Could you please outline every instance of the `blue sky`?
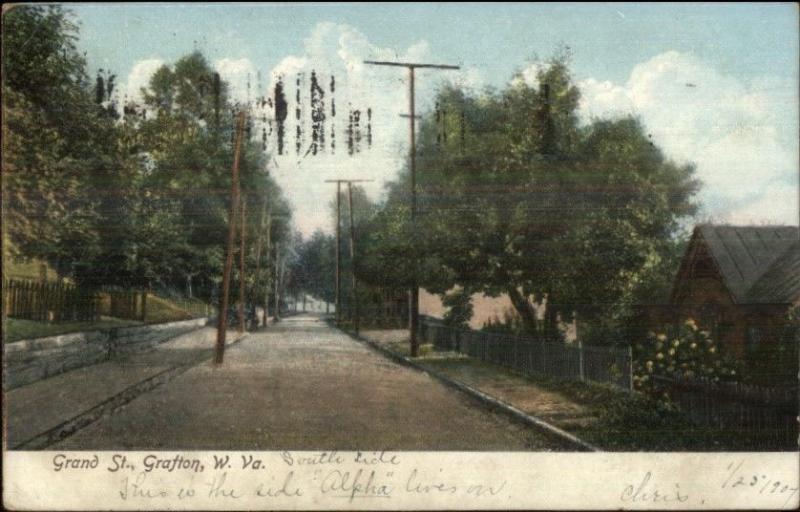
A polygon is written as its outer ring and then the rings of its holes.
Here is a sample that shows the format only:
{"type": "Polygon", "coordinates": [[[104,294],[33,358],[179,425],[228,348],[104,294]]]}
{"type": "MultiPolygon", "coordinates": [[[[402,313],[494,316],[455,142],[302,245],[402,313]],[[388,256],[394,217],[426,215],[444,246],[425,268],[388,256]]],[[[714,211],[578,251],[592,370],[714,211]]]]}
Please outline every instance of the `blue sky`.
{"type": "MultiPolygon", "coordinates": [[[[798,122],[798,10],[795,4],[431,4],[279,4],[202,5],[182,4],[72,4],[81,24],[81,48],[86,51],[91,68],[111,68],[135,92],[159,64],[171,62],[195,48],[201,49],[228,80],[242,88],[247,73],[263,72],[266,87],[274,73],[326,68],[345,75],[353,99],[373,104],[381,147],[359,164],[337,157],[315,163],[282,162],[277,177],[298,207],[298,226],[305,232],[326,225],[323,195],[331,191],[308,180],[323,168],[349,166],[355,174],[378,172],[374,195],[379,195],[381,182],[394,176],[402,161],[406,133],[404,125],[393,118],[406,100],[402,72],[362,70],[357,63],[364,58],[414,58],[461,65],[465,71],[447,79],[476,88],[505,86],[517,70],[532,81],[536,57],[547,58],[562,44],[571,48],[574,77],[584,93],[581,113],[585,120],[631,114],[639,116],[671,159],[698,163],[698,176],[705,182],[703,215],[712,220],[746,223],[776,222],[797,224],[798,122]],[[687,90],[686,82],[698,85],[687,90]]],[[[433,73],[420,78],[422,105],[443,78],[433,73]]]]}

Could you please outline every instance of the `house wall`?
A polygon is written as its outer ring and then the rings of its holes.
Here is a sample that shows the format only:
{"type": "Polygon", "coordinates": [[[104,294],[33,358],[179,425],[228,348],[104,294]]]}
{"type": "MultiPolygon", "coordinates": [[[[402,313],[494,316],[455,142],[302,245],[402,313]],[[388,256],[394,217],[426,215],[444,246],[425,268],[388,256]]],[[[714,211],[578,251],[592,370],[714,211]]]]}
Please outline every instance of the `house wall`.
{"type": "MultiPolygon", "coordinates": [[[[473,329],[481,329],[490,319],[498,319],[502,320],[507,313],[517,315],[508,296],[504,294],[497,297],[489,297],[482,294],[472,294],[471,299],[473,306],[473,315],[469,322],[469,327],[473,329]]],[[[439,296],[420,288],[419,299],[419,310],[421,314],[441,319],[447,310],[439,296]]]]}
{"type": "MultiPolygon", "coordinates": [[[[468,323],[470,328],[477,330],[481,329],[491,320],[504,320],[507,314],[518,318],[518,314],[506,294],[502,294],[497,297],[491,297],[481,294],[473,294],[471,298],[473,309],[473,315],[468,323]]],[[[435,318],[442,319],[447,309],[438,295],[430,293],[420,287],[420,314],[435,318]]],[[[571,343],[577,341],[577,327],[574,319],[567,322],[559,321],[558,326],[562,332],[567,343],[571,343]]],[[[538,319],[543,321],[547,305],[546,299],[542,302],[533,305],[538,319]]]]}
{"type": "Polygon", "coordinates": [[[764,336],[764,342],[768,343],[771,339],[770,333],[783,324],[788,305],[758,305],[734,303],[723,283],[718,278],[706,277],[685,278],[681,285],[681,293],[673,305],[651,308],[647,313],[650,329],[661,330],[667,324],[675,325],[690,318],[694,320],[700,328],[711,331],[723,350],[741,360],[746,357],[750,329],[757,328],[764,336]]]}

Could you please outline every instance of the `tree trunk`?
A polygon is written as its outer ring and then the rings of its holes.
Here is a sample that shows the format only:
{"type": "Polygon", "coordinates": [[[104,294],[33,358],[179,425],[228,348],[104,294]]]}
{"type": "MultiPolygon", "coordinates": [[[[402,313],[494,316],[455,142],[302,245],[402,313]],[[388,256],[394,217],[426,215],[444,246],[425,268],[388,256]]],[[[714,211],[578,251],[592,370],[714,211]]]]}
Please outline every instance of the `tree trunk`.
{"type": "Polygon", "coordinates": [[[521,317],[525,331],[533,335],[536,335],[536,313],[527,298],[517,289],[513,287],[509,287],[507,292],[512,304],[521,317]]]}

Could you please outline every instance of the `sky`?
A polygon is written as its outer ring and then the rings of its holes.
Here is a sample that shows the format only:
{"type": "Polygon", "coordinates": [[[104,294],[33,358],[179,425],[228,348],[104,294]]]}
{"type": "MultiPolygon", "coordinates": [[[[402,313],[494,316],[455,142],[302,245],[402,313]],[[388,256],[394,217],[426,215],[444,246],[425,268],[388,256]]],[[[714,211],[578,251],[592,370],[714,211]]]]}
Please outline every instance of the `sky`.
{"type": "MultiPolygon", "coordinates": [[[[311,70],[321,79],[330,109],[329,75],[335,75],[337,118],[327,120],[338,136],[338,147],[313,156],[291,150],[279,156],[270,145],[272,173],[295,208],[295,224],[306,236],[316,229],[333,230],[328,205],[335,192],[326,179],[372,179],[364,186],[374,199],[380,198],[385,183],[397,175],[408,152],[408,121],[398,116],[408,111],[408,74],[401,68],[365,66],[363,60],[399,60],[459,65],[459,71],[417,71],[416,84],[418,110],[431,111],[434,92],[445,83],[455,83],[478,93],[487,87],[504,88],[517,73],[534,85],[537,66],[561,48],[569,48],[573,77],[581,92],[580,121],[636,115],[665,155],[677,163],[695,163],[702,184],[700,220],[741,224],[798,224],[799,125],[798,100],[798,6],[790,3],[692,4],[514,4],[336,4],[70,4],[80,24],[79,46],[86,54],[90,69],[110,69],[120,77],[120,93],[135,98],[155,70],[198,48],[232,87],[234,96],[243,101],[270,93],[279,77],[292,88],[298,74],[302,74],[302,104],[307,105],[311,70]],[[343,150],[348,111],[370,108],[373,143],[352,156],[343,150]]],[[[308,128],[310,108],[302,111],[303,128],[308,128]]],[[[286,127],[293,136],[296,124],[290,115],[286,127]]]]}

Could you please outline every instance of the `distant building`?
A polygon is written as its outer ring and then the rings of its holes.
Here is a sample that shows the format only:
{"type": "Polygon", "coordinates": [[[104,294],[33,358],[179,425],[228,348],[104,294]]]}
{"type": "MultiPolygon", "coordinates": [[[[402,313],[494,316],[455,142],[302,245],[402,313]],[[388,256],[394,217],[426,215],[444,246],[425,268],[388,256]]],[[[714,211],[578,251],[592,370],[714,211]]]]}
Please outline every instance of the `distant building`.
{"type": "Polygon", "coordinates": [[[733,226],[704,224],[695,228],[666,304],[653,305],[643,308],[649,327],[658,329],[677,324],[692,317],[702,329],[710,331],[723,350],[740,358],[767,342],[784,320],[789,307],[800,303],[800,228],[791,226],[733,226]]]}
{"type": "MultiPolygon", "coordinates": [[[[480,330],[492,322],[496,323],[505,321],[511,318],[518,319],[519,315],[513,305],[507,294],[500,294],[494,298],[480,293],[475,293],[470,297],[473,308],[473,314],[468,323],[469,329],[480,330]]],[[[447,311],[447,307],[443,305],[441,296],[420,288],[420,295],[419,310],[421,315],[429,316],[433,318],[442,319],[447,311]]],[[[572,343],[577,340],[577,327],[574,318],[565,320],[558,316],[557,325],[563,336],[565,342],[572,343]]],[[[546,295],[537,302],[531,301],[531,306],[535,313],[537,324],[544,326],[548,300],[546,295]]]]}

